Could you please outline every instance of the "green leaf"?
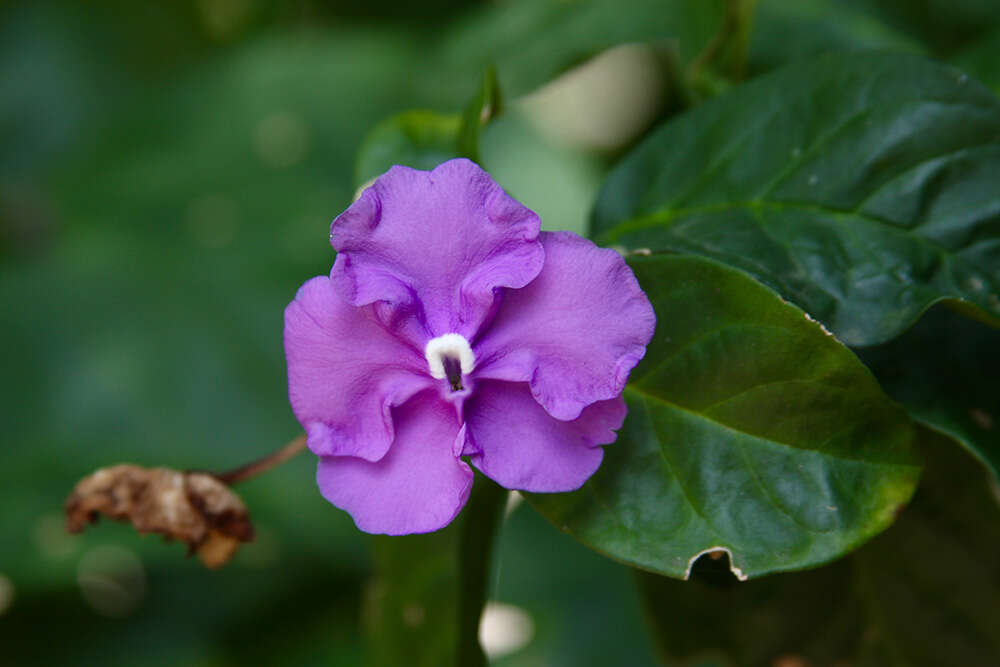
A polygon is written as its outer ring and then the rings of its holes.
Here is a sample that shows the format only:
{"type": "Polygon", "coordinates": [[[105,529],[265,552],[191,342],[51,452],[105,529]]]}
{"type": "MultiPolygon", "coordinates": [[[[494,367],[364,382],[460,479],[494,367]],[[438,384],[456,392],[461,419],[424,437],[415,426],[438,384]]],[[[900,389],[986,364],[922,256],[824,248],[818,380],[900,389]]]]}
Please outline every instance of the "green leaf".
{"type": "Polygon", "coordinates": [[[507,495],[506,491],[478,473],[469,501],[452,525],[434,533],[396,537],[376,536],[374,540],[375,578],[368,591],[365,614],[370,644],[372,665],[446,667],[485,666],[486,660],[478,641],[479,617],[487,596],[487,580],[493,541],[507,495]]]}
{"type": "Polygon", "coordinates": [[[889,340],[911,325],[928,305],[942,299],[964,299],[1000,323],[1000,231],[996,224],[1000,201],[995,175],[1000,171],[1000,100],[962,73],[917,57],[879,54],[836,54],[792,65],[747,84],[693,110],[662,127],[623,160],[604,183],[592,220],[592,231],[601,243],[702,254],[748,271],[823,322],[847,345],[870,345],[889,340]]]}
{"type": "Polygon", "coordinates": [[[487,7],[472,19],[459,22],[443,42],[437,54],[441,61],[453,66],[457,63],[475,72],[490,64],[496,65],[502,90],[511,95],[522,95],[536,88],[572,66],[601,51],[625,42],[671,42],[678,52],[682,63],[686,63],[706,45],[718,29],[725,12],[725,0],[706,0],[696,3],[685,0],[632,0],[625,11],[617,0],[516,0],[487,7]]]}
{"type": "Polygon", "coordinates": [[[842,0],[847,3],[868,12],[889,24],[916,37],[928,45],[933,52],[943,54],[951,53],[972,41],[985,30],[1000,25],[1000,4],[993,0],[910,0],[842,0]]]}
{"type": "Polygon", "coordinates": [[[709,654],[719,666],[790,664],[910,665],[916,666],[1000,664],[1000,572],[995,555],[1000,545],[1000,512],[981,469],[972,460],[941,439],[925,432],[930,446],[928,470],[912,502],[893,527],[848,558],[814,571],[777,575],[745,583],[735,583],[708,569],[685,583],[646,573],[637,573],[647,618],[660,653],[667,665],[690,664],[709,654]]]}
{"type": "Polygon", "coordinates": [[[657,313],[658,327],[643,362],[633,371],[626,395],[630,413],[616,443],[607,447],[603,466],[579,492],[531,496],[531,502],[550,520],[591,547],[624,562],[675,577],[684,577],[697,556],[707,550],[724,549],[731,553],[734,567],[745,576],[809,567],[836,558],[885,528],[912,493],[919,471],[911,452],[912,428],[905,414],[885,397],[872,376],[851,353],[802,312],[742,273],[699,257],[662,255],[630,261],[657,313]]]}
{"type": "Polygon", "coordinates": [[[394,115],[382,121],[367,135],[358,152],[355,183],[360,187],[383,173],[395,164],[426,170],[432,169],[442,162],[460,156],[458,140],[462,125],[462,116],[458,114],[443,114],[431,111],[413,110],[394,115]]]}
{"type": "Polygon", "coordinates": [[[491,123],[482,134],[481,145],[482,164],[508,192],[539,215],[545,230],[567,229],[579,234],[585,234],[587,214],[607,170],[606,163],[593,155],[571,148],[556,145],[539,132],[526,113],[514,107],[491,123]]]}
{"type": "Polygon", "coordinates": [[[483,130],[493,118],[501,112],[501,95],[495,69],[491,66],[483,72],[479,88],[476,94],[463,111],[462,120],[457,143],[459,153],[476,161],[480,161],[480,136],[483,130]]]}
{"type": "Polygon", "coordinates": [[[959,315],[947,308],[935,307],[926,313],[918,323],[896,340],[884,345],[858,351],[861,358],[872,370],[887,393],[905,407],[913,418],[933,429],[954,438],[990,468],[1000,480],[1000,393],[996,388],[996,378],[1000,377],[1000,331],[959,315]]]}
{"type": "Polygon", "coordinates": [[[924,48],[915,40],[883,23],[873,16],[838,0],[760,0],[754,20],[748,59],[751,71],[766,71],[785,64],[831,51],[873,49],[885,51],[920,53],[924,48]]]}
{"type": "Polygon", "coordinates": [[[1000,30],[996,30],[982,39],[974,43],[951,59],[952,64],[985,83],[995,91],[1000,93],[1000,30]]]}
{"type": "Polygon", "coordinates": [[[429,170],[452,158],[465,157],[479,161],[480,136],[484,128],[499,111],[500,95],[494,71],[489,67],[483,74],[478,90],[462,113],[446,114],[423,110],[413,110],[400,113],[385,119],[369,132],[358,151],[355,182],[357,187],[364,186],[394,165],[403,165],[418,169],[429,170]]]}

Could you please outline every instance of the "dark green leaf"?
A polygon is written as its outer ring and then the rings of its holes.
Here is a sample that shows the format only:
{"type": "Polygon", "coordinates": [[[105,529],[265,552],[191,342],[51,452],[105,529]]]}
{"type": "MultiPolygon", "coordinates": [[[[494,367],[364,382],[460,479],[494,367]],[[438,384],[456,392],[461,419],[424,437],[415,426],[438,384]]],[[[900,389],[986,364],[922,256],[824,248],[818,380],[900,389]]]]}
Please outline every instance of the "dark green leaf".
{"type": "Polygon", "coordinates": [[[376,536],[374,548],[376,576],[370,587],[365,615],[371,647],[372,665],[391,667],[402,665],[434,667],[475,667],[487,664],[478,641],[479,618],[487,595],[487,582],[493,541],[507,495],[506,491],[478,473],[469,501],[459,516],[451,525],[435,533],[397,537],[376,536]]]}
{"type": "Polygon", "coordinates": [[[885,345],[859,351],[861,358],[872,370],[887,393],[902,404],[916,420],[957,440],[979,458],[1000,478],[1000,395],[996,383],[1000,373],[1000,332],[940,306],[929,310],[917,324],[899,338],[885,345]]]}
{"type": "Polygon", "coordinates": [[[841,0],[846,4],[854,6],[921,40],[935,53],[947,55],[962,47],[990,28],[1000,25],[1000,3],[992,0],[841,0]]]}
{"type": "Polygon", "coordinates": [[[746,576],[808,567],[836,558],[885,528],[912,492],[919,471],[910,452],[912,428],[904,413],[884,396],[875,381],[854,355],[801,312],[743,273],[699,257],[660,255],[630,261],[657,312],[658,326],[643,363],[633,372],[626,394],[630,413],[616,443],[606,448],[606,459],[594,477],[577,493],[531,497],[531,501],[547,518],[591,547],[632,565],[677,577],[685,576],[696,556],[709,549],[729,550],[735,568],[746,576]]]}
{"type": "Polygon", "coordinates": [[[1000,545],[1000,511],[978,464],[939,438],[928,433],[930,445],[928,471],[911,504],[892,528],[850,557],[832,565],[809,572],[776,575],[745,583],[722,580],[710,571],[686,583],[644,573],[638,575],[652,634],[667,664],[691,664],[696,658],[712,655],[716,664],[730,666],[788,664],[887,666],[990,665],[1000,663],[1000,567],[995,555],[1000,545]]]}
{"type": "Polygon", "coordinates": [[[830,51],[872,49],[887,51],[919,53],[924,49],[917,41],[889,27],[873,16],[838,0],[761,0],[757,6],[750,45],[749,66],[752,71],[762,71],[830,51]]]}
{"type": "Polygon", "coordinates": [[[869,345],[889,340],[911,325],[925,308],[941,299],[965,299],[1000,323],[1000,192],[995,183],[1000,167],[1000,100],[962,73],[917,57],[877,54],[836,54],[785,67],[701,106],[667,124],[636,149],[608,176],[593,216],[593,233],[606,244],[703,254],[748,271],[823,322],[846,344],[869,345]]]}
{"type": "Polygon", "coordinates": [[[991,484],[981,466],[949,442],[926,433],[928,471],[915,498],[890,531],[857,554],[855,561],[857,588],[865,603],[865,614],[872,628],[866,635],[859,663],[866,666],[902,665],[1000,665],[1000,558],[1000,510],[996,486],[991,484]]]}
{"type": "Polygon", "coordinates": [[[438,55],[445,63],[463,65],[476,73],[492,63],[496,65],[502,91],[513,96],[527,93],[572,66],[605,49],[625,42],[671,42],[679,52],[681,62],[687,62],[704,47],[719,28],[725,11],[725,0],[705,0],[698,2],[683,0],[632,0],[625,11],[618,0],[517,0],[489,6],[471,20],[461,22],[443,43],[438,55]]]}
{"type": "Polygon", "coordinates": [[[1000,30],[997,30],[973,44],[955,56],[951,61],[954,65],[985,83],[995,91],[1000,92],[1000,30]]]}
{"type": "Polygon", "coordinates": [[[697,565],[690,581],[681,581],[641,571],[635,573],[647,620],[663,664],[673,667],[693,667],[709,657],[717,667],[781,665],[780,658],[798,658],[792,665],[834,665],[855,656],[864,624],[860,601],[853,590],[851,557],[811,571],[778,574],[747,582],[739,582],[724,570],[725,558],[707,562],[707,555],[697,565]]]}

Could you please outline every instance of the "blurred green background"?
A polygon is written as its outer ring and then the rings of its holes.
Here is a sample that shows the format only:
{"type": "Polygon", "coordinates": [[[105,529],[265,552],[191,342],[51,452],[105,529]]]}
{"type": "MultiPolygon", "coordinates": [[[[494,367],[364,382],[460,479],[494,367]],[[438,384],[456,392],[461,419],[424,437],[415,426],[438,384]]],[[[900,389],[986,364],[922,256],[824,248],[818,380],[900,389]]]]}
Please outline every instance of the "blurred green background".
{"type": "MultiPolygon", "coordinates": [[[[459,0],[381,1],[176,0],[81,2],[7,2],[0,6],[0,343],[2,354],[0,477],[0,665],[106,665],[365,664],[360,612],[370,568],[368,539],[319,495],[313,480],[315,460],[307,455],[238,488],[255,520],[259,537],[221,571],[207,572],[178,545],[136,535],[129,526],[103,522],[80,537],[63,530],[62,503],[75,481],[97,468],[119,462],[221,471],[268,453],[299,433],[287,401],[282,337],[283,309],[303,281],[330,269],[329,223],[350,201],[356,185],[355,156],[366,133],[384,117],[411,108],[454,113],[475,93],[483,66],[495,59],[505,95],[524,95],[583,55],[630,39],[673,38],[681,61],[689,60],[718,28],[720,1],[633,0],[642,12],[592,12],[573,22],[558,18],[568,2],[459,0]],[[670,31],[644,17],[660,6],[669,7],[670,31]]],[[[494,664],[525,667],[654,664],[629,572],[556,531],[523,504],[506,519],[490,579],[490,599],[516,605],[529,615],[535,630],[527,645],[494,664]]],[[[994,87],[1000,86],[997,27],[975,17],[996,14],[991,0],[927,1],[914,13],[908,0],[761,0],[748,58],[748,72],[762,71],[819,50],[868,47],[925,52],[962,63],[994,87]]],[[[541,213],[547,227],[580,230],[612,151],[581,152],[547,145],[521,114],[543,104],[537,97],[492,124],[481,142],[482,157],[502,185],[541,213]]],[[[645,97],[642,123],[680,105],[660,75],[657,91],[636,80],[645,97]]]]}
{"type": "MultiPolygon", "coordinates": [[[[287,403],[282,337],[284,307],[304,280],[330,270],[329,223],[353,195],[355,153],[366,132],[384,116],[409,108],[458,110],[477,88],[480,65],[440,54],[465,21],[479,22],[477,3],[448,0],[367,3],[224,0],[83,3],[74,1],[5,4],[0,9],[0,266],[3,440],[0,463],[0,665],[97,665],[364,664],[359,609],[369,569],[369,543],[346,515],[323,501],[314,485],[314,457],[306,456],[239,488],[255,520],[259,537],[220,572],[208,572],[179,545],[136,535],[130,527],[103,521],[80,537],[63,532],[62,502],[76,480],[98,467],[119,462],[223,470],[276,449],[300,431],[287,403]]],[[[491,582],[491,598],[519,605],[531,615],[536,630],[529,646],[504,661],[504,665],[652,664],[626,570],[580,547],[523,505],[510,516],[491,582]]]]}

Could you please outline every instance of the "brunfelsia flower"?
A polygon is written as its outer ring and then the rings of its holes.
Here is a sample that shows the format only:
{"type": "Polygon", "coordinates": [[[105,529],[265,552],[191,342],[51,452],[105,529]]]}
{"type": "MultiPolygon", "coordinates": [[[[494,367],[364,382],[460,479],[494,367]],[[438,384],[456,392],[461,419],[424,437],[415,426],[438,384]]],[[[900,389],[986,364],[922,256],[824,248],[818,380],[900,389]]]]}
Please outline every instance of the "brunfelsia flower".
{"type": "Polygon", "coordinates": [[[464,458],[503,487],[534,492],[560,492],[578,489],[600,466],[603,445],[613,443],[627,411],[621,395],[629,373],[642,357],[656,325],[652,307],[621,256],[568,232],[541,232],[537,215],[507,195],[481,168],[467,160],[456,158],[429,172],[394,166],[331,224],[331,243],[338,252],[330,277],[316,277],[305,283],[285,312],[285,341],[291,406],[307,433],[309,448],[320,457],[316,480],[325,499],[350,513],[362,531],[398,534],[430,532],[449,524],[467,501],[474,475],[464,458]]]}

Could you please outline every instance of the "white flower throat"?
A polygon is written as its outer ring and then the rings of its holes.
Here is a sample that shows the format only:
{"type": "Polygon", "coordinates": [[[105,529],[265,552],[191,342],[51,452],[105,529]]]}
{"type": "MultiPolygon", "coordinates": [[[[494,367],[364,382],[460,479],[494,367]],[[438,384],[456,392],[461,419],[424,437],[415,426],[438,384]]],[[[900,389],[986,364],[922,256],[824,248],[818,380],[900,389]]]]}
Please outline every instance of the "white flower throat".
{"type": "Polygon", "coordinates": [[[449,333],[429,340],[425,348],[425,355],[431,376],[437,379],[447,379],[453,391],[463,391],[462,376],[470,374],[475,366],[475,356],[467,339],[462,335],[455,333],[449,333]]]}

